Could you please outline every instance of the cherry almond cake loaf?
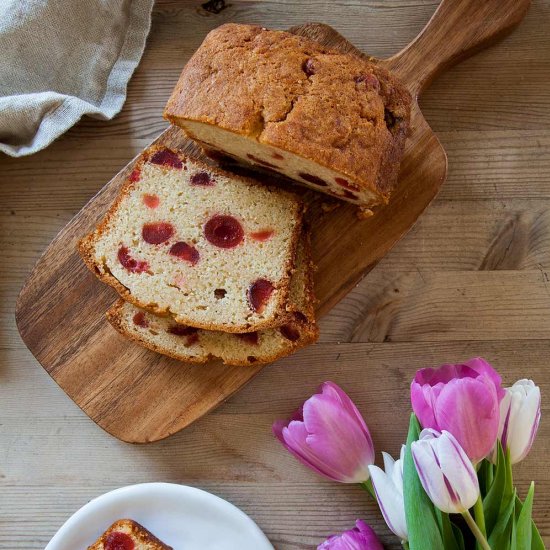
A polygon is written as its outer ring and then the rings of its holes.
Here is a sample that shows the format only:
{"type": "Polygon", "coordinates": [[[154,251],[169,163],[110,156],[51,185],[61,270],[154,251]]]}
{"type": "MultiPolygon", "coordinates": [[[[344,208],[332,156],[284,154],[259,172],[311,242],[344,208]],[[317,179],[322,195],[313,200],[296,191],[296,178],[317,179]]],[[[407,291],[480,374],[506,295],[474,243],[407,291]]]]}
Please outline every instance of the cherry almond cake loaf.
{"type": "Polygon", "coordinates": [[[179,126],[211,155],[222,153],[236,159],[278,172],[306,186],[367,208],[387,203],[397,178],[409,125],[411,98],[405,87],[387,70],[358,56],[326,48],[310,40],[286,32],[269,30],[252,25],[226,24],[210,32],[185,67],[165,109],[164,117],[179,126]]]}
{"type": "Polygon", "coordinates": [[[313,269],[309,253],[309,242],[305,234],[299,244],[296,257],[296,270],[291,279],[289,299],[287,310],[290,314],[287,323],[279,327],[256,332],[240,333],[231,333],[203,330],[175,323],[170,317],[161,317],[143,310],[121,299],[108,311],[107,316],[112,325],[123,335],[152,350],[185,362],[204,363],[211,359],[220,358],[225,364],[243,366],[266,363],[290,354],[302,347],[317,341],[318,331],[315,323],[314,310],[315,301],[313,292],[312,273],[313,269]]]}
{"type": "Polygon", "coordinates": [[[88,550],[174,550],[162,542],[146,529],[138,523],[129,519],[123,519],[115,522],[93,545],[88,547],[88,550]]]}
{"type": "Polygon", "coordinates": [[[79,243],[80,252],[88,267],[102,280],[116,289],[124,300],[154,313],[172,315],[175,322],[202,329],[242,333],[284,325],[288,319],[287,307],[291,274],[294,268],[296,247],[301,233],[304,205],[294,194],[248,180],[208,166],[162,147],[153,147],[145,151],[105,218],[94,231],[79,243]]]}

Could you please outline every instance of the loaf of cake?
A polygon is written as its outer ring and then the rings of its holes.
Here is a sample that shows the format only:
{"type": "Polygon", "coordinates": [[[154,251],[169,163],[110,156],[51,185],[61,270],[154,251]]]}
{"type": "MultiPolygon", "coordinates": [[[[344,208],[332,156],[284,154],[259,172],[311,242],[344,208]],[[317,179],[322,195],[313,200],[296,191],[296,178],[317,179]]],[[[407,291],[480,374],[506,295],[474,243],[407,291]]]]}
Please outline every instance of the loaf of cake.
{"type": "Polygon", "coordinates": [[[114,287],[126,301],[157,314],[170,314],[177,323],[198,328],[228,332],[252,332],[284,324],[288,318],[286,308],[297,243],[301,232],[304,204],[294,194],[221,171],[165,148],[153,147],[146,151],[123,186],[117,199],[97,229],[80,242],[79,249],[86,264],[101,280],[114,287]]]}
{"type": "Polygon", "coordinates": [[[318,337],[318,330],[314,315],[314,298],[312,276],[313,268],[309,253],[309,241],[306,235],[299,242],[296,258],[296,269],[291,279],[289,301],[287,307],[288,321],[280,327],[256,332],[240,333],[242,334],[203,330],[175,323],[171,318],[154,315],[122,300],[118,301],[107,313],[107,318],[116,330],[126,337],[136,341],[147,348],[182,361],[192,363],[204,363],[212,359],[221,359],[225,364],[243,366],[267,363],[292,353],[298,349],[316,341],[318,337]]]}
{"type": "Polygon", "coordinates": [[[162,542],[140,524],[130,519],[123,519],[115,522],[109,528],[94,544],[88,547],[88,550],[174,550],[162,542]]]}
{"type": "Polygon", "coordinates": [[[210,32],[185,67],[164,111],[165,118],[179,126],[209,154],[221,154],[276,171],[306,186],[367,208],[387,202],[396,183],[409,125],[411,98],[405,87],[385,69],[358,56],[325,48],[313,41],[286,32],[269,30],[252,25],[226,24],[210,32]]]}

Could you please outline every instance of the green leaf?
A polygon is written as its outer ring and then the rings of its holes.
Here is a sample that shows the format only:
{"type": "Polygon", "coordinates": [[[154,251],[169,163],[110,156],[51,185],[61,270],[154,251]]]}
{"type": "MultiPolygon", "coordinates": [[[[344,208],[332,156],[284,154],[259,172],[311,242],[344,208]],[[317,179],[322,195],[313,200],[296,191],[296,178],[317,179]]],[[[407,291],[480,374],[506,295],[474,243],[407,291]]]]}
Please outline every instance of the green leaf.
{"type": "Polygon", "coordinates": [[[453,526],[451,522],[448,514],[443,512],[436,508],[434,508],[435,514],[438,521],[439,526],[442,536],[445,550],[461,550],[461,548],[455,537],[455,534],[453,530],[453,526]]]}
{"type": "Polygon", "coordinates": [[[487,534],[490,535],[497,523],[504,494],[506,481],[506,462],[503,450],[499,440],[498,442],[497,453],[497,462],[493,482],[486,496],[483,501],[483,505],[486,525],[487,534]]]}
{"type": "Polygon", "coordinates": [[[517,543],[517,521],[515,513],[512,516],[511,540],[510,543],[510,550],[518,550],[517,543]]]}
{"type": "Polygon", "coordinates": [[[424,490],[415,467],[411,451],[411,443],[419,439],[420,426],[415,415],[411,414],[406,450],[404,460],[404,480],[403,478],[405,508],[410,550],[440,550],[444,547],[433,504],[424,490]]]}
{"type": "Polygon", "coordinates": [[[499,516],[497,521],[488,539],[489,545],[493,548],[500,550],[508,549],[510,546],[510,537],[512,525],[511,518],[514,513],[515,501],[515,492],[511,500],[510,498],[507,506],[499,516]]]}
{"type": "Polygon", "coordinates": [[[532,532],[532,508],[534,496],[534,482],[532,482],[529,489],[525,502],[524,502],[517,520],[517,531],[516,546],[517,550],[531,550],[532,532]]]}
{"type": "Polygon", "coordinates": [[[493,464],[485,458],[479,465],[478,474],[478,478],[480,486],[480,491],[483,498],[486,495],[490,489],[493,479],[493,464]]]}
{"type": "MultiPolygon", "coordinates": [[[[546,550],[546,547],[544,543],[537,527],[533,520],[531,522],[532,529],[532,533],[531,550],[546,550]]],[[[516,503],[515,507],[516,513],[516,520],[519,515],[523,506],[522,502],[517,495],[516,498],[516,503]]]]}
{"type": "Polygon", "coordinates": [[[451,523],[455,539],[457,543],[459,550],[465,550],[465,545],[463,533],[459,527],[453,523],[451,523]]]}

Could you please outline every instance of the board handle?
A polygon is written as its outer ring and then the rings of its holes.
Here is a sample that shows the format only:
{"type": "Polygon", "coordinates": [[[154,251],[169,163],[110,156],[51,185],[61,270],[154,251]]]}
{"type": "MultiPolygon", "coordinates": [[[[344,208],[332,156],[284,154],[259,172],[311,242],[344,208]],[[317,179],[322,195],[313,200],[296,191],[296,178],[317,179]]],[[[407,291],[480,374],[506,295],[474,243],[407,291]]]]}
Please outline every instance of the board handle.
{"type": "Polygon", "coordinates": [[[507,34],[520,23],[529,8],[530,0],[443,0],[428,23],[415,40],[398,53],[381,63],[397,74],[408,86],[411,92],[416,97],[425,89],[436,76],[444,70],[496,41],[507,34]]]}

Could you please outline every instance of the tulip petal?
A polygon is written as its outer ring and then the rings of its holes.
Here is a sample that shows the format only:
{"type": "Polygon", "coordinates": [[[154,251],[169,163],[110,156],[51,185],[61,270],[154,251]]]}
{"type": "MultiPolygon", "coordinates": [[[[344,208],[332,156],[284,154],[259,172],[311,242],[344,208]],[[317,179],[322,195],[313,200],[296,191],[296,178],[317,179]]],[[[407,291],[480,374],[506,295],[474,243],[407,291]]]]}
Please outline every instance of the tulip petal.
{"type": "Polygon", "coordinates": [[[304,423],[308,434],[306,442],[310,450],[318,457],[322,457],[323,463],[332,469],[341,473],[340,481],[350,483],[359,483],[368,479],[368,464],[374,463],[374,448],[369,434],[364,431],[350,415],[347,409],[341,407],[341,403],[326,395],[315,395],[304,404],[304,423]]]}
{"type": "Polygon", "coordinates": [[[435,410],[435,416],[439,429],[452,433],[474,463],[478,462],[487,456],[493,448],[498,434],[499,416],[497,394],[493,383],[484,376],[473,378],[454,379],[447,383],[437,399],[435,410]]]}
{"type": "Polygon", "coordinates": [[[391,531],[402,540],[407,540],[407,529],[405,515],[404,501],[401,481],[401,492],[396,488],[392,478],[377,466],[371,465],[369,471],[379,506],[386,523],[391,531]]]}
{"type": "MultiPolygon", "coordinates": [[[[540,420],[540,405],[541,399],[540,390],[532,381],[521,381],[516,383],[511,389],[512,391],[508,393],[511,397],[512,404],[511,409],[511,419],[508,427],[507,440],[511,458],[512,464],[519,462],[524,459],[527,455],[532,445],[537,432],[540,420]]],[[[504,439],[503,446],[505,446],[504,439]]]]}
{"type": "Polygon", "coordinates": [[[304,423],[299,421],[292,421],[288,426],[283,429],[282,435],[283,437],[282,442],[289,452],[295,456],[302,463],[320,475],[335,481],[342,481],[342,473],[338,467],[335,468],[321,459],[310,447],[307,441],[309,434],[304,423]]]}

